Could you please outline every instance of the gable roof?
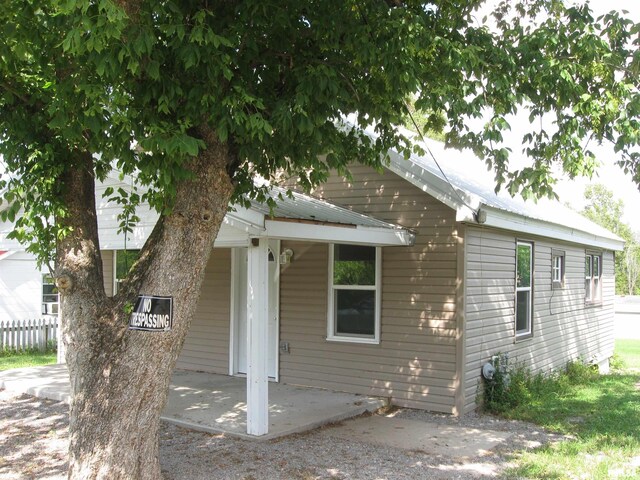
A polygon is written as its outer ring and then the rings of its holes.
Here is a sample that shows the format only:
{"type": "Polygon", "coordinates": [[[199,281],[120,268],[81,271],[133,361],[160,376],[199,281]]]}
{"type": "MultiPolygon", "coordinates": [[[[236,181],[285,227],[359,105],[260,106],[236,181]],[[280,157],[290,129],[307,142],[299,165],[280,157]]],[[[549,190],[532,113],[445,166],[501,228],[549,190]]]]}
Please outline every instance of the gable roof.
{"type": "MultiPolygon", "coordinates": [[[[427,151],[426,155],[413,154],[407,159],[395,151],[389,151],[390,161],[387,168],[456,211],[457,221],[482,225],[519,232],[525,234],[548,237],[594,247],[620,251],[624,246],[624,240],[557,201],[545,198],[536,202],[523,200],[520,196],[514,197],[503,191],[495,193],[494,189],[495,181],[483,161],[470,152],[446,148],[443,143],[427,138],[424,142],[414,142],[427,151]]],[[[402,133],[409,138],[416,135],[402,128],[402,133]]],[[[374,139],[376,134],[367,128],[366,134],[374,139]]]]}

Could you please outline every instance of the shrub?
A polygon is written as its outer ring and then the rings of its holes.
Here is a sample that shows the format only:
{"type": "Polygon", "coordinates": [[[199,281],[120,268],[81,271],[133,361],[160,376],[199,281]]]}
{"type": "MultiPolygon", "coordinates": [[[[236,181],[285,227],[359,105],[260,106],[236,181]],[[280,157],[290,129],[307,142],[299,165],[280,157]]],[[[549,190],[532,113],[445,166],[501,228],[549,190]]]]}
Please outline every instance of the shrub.
{"type": "Polygon", "coordinates": [[[576,360],[568,362],[565,369],[565,373],[569,382],[573,384],[583,384],[595,379],[599,376],[597,365],[589,364],[585,363],[581,357],[576,360]]]}
{"type": "Polygon", "coordinates": [[[615,351],[613,355],[610,359],[610,368],[615,371],[620,371],[624,370],[627,366],[623,358],[615,351]]]}
{"type": "Polygon", "coordinates": [[[493,357],[492,363],[495,369],[492,380],[486,380],[484,392],[484,405],[487,410],[497,413],[501,413],[525,402],[530,399],[530,392],[528,386],[531,381],[531,374],[524,364],[509,365],[509,359],[508,354],[499,353],[493,357]]]}
{"type": "Polygon", "coordinates": [[[491,380],[485,380],[482,402],[485,410],[495,413],[504,413],[520,406],[530,404],[536,400],[550,394],[559,395],[566,393],[571,385],[586,384],[598,377],[597,366],[587,364],[581,359],[568,362],[565,369],[561,372],[538,373],[534,374],[522,361],[509,365],[508,354],[497,353],[492,360],[495,372],[491,380]]]}

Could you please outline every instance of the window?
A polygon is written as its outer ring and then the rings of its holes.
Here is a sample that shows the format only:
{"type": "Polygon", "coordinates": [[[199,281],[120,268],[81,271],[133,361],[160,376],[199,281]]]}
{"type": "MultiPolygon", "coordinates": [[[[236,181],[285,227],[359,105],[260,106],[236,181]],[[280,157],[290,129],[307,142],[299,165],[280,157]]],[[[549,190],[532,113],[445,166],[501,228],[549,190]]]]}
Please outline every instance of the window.
{"type": "Polygon", "coordinates": [[[118,250],[114,252],[114,269],[115,273],[114,278],[114,294],[117,293],[120,284],[124,279],[135,262],[138,258],[140,250],[118,250]]]}
{"type": "Polygon", "coordinates": [[[357,342],[364,343],[379,343],[380,305],[380,267],[381,261],[380,248],[374,247],[336,244],[329,247],[329,277],[328,340],[357,342]]]}
{"type": "Polygon", "coordinates": [[[600,303],[602,299],[602,285],[601,281],[602,273],[602,258],[601,254],[591,253],[587,253],[585,257],[585,291],[586,295],[585,298],[587,303],[600,303]]]}
{"type": "Polygon", "coordinates": [[[59,309],[59,297],[57,288],[55,284],[55,281],[51,275],[45,275],[42,276],[42,315],[58,315],[59,309]]]}
{"type": "Polygon", "coordinates": [[[532,296],[533,292],[532,288],[533,244],[525,242],[517,242],[516,289],[515,328],[516,336],[530,335],[532,332],[532,296]]]}
{"type": "Polygon", "coordinates": [[[565,252],[562,251],[552,250],[552,289],[560,289],[564,287],[565,267],[565,252]]]}

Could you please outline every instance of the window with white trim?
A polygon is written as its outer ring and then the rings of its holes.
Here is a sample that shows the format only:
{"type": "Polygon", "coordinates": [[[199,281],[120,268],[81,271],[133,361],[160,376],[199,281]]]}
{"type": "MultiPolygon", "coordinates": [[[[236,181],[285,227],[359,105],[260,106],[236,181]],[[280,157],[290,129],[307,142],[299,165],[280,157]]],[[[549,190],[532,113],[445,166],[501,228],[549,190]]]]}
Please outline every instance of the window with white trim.
{"type": "Polygon", "coordinates": [[[47,274],[43,274],[42,279],[42,315],[58,315],[59,311],[59,294],[53,277],[47,274]]]}
{"type": "Polygon", "coordinates": [[[602,299],[602,255],[598,253],[586,253],[585,258],[585,295],[586,303],[592,303],[590,304],[600,303],[602,299]]]}
{"type": "Polygon", "coordinates": [[[557,250],[552,250],[552,289],[560,289],[564,287],[565,267],[565,252],[557,250]]]}
{"type": "Polygon", "coordinates": [[[140,250],[118,250],[114,252],[114,294],[117,293],[120,284],[124,279],[139,256],[140,250]]]}
{"type": "Polygon", "coordinates": [[[380,315],[381,249],[376,247],[339,244],[329,246],[329,288],[328,311],[328,329],[327,340],[367,343],[378,343],[380,336],[380,315]]]}
{"type": "Polygon", "coordinates": [[[522,242],[518,241],[516,255],[516,283],[515,330],[516,336],[532,335],[532,307],[533,287],[532,283],[533,275],[533,244],[528,242],[522,242]]]}

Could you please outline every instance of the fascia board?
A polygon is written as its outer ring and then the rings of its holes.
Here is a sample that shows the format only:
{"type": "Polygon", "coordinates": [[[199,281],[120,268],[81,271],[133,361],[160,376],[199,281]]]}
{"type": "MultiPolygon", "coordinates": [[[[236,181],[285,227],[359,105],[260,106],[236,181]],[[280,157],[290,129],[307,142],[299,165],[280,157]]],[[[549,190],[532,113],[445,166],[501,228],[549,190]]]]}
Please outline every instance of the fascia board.
{"type": "Polygon", "coordinates": [[[393,172],[446,205],[457,212],[457,216],[461,219],[466,218],[473,218],[474,210],[477,211],[481,202],[477,197],[454,186],[417,164],[392,151],[389,156],[391,160],[386,167],[393,172]],[[452,191],[456,190],[464,202],[452,191]]]}
{"type": "Polygon", "coordinates": [[[624,241],[605,237],[561,225],[553,224],[489,207],[483,205],[481,208],[486,212],[486,221],[481,225],[532,235],[561,240],[574,243],[615,251],[622,251],[624,247],[624,241]]]}
{"type": "Polygon", "coordinates": [[[252,235],[260,235],[265,229],[264,225],[265,221],[264,216],[262,213],[243,208],[237,208],[237,210],[227,213],[223,220],[224,223],[234,228],[252,235]]]}
{"type": "MultiPolygon", "coordinates": [[[[470,192],[462,190],[437,176],[423,167],[393,150],[388,150],[389,162],[385,167],[394,173],[435,198],[457,212],[457,217],[461,218],[472,217],[478,209],[481,202],[480,198],[470,192]]],[[[345,117],[337,122],[341,128],[348,129],[352,128],[359,129],[374,141],[376,137],[370,130],[358,128],[356,118],[345,117]]]]}
{"type": "Polygon", "coordinates": [[[225,237],[224,239],[220,239],[216,238],[214,242],[214,247],[217,248],[245,247],[249,245],[249,235],[240,235],[237,237],[225,237]]]}
{"type": "Polygon", "coordinates": [[[382,246],[412,246],[415,242],[415,235],[407,230],[360,226],[352,227],[345,227],[328,225],[285,222],[274,220],[265,220],[266,229],[263,235],[272,238],[307,241],[330,242],[382,246]]]}

